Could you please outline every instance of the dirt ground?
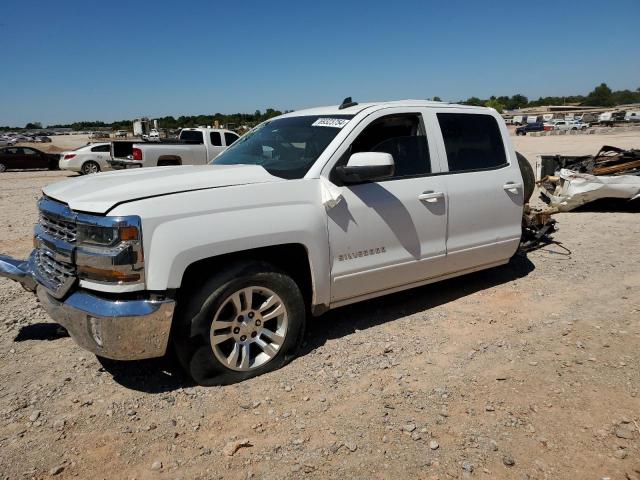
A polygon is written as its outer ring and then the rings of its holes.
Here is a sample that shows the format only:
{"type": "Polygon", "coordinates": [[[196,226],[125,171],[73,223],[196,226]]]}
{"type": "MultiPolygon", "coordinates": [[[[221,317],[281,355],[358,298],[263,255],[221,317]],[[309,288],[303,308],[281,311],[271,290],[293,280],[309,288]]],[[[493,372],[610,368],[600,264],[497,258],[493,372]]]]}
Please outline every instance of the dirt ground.
{"type": "MultiPolygon", "coordinates": [[[[43,312],[32,295],[10,281],[0,280],[0,478],[246,479],[404,478],[571,479],[640,479],[640,213],[599,208],[557,215],[560,230],[555,236],[570,253],[555,245],[515,258],[509,265],[335,310],[310,322],[301,356],[283,369],[234,386],[205,388],[191,385],[170,358],[132,363],[103,362],[78,347],[43,312]],[[229,457],[222,449],[235,440],[245,444],[229,457]]],[[[26,257],[31,247],[31,228],[38,218],[35,203],[42,186],[67,177],[69,172],[9,172],[0,177],[0,252],[26,257]]],[[[603,144],[640,148],[639,135],[614,135],[513,138],[516,148],[533,160],[538,153],[592,154],[603,144]]]]}

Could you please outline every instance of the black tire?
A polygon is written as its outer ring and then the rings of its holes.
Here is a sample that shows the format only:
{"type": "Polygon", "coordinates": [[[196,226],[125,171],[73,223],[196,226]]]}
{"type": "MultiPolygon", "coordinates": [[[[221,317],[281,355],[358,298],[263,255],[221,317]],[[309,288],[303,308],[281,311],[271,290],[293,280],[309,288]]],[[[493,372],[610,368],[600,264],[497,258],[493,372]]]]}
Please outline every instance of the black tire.
{"type": "Polygon", "coordinates": [[[98,173],[101,171],[100,167],[98,163],[93,161],[88,161],[84,162],[81,168],[81,174],[86,175],[94,173],[98,173]]]}
{"type": "Polygon", "coordinates": [[[516,155],[523,180],[523,194],[524,196],[523,203],[528,203],[533,193],[535,186],[535,175],[532,167],[528,160],[523,155],[516,151],[516,155]]]}
{"type": "Polygon", "coordinates": [[[204,386],[233,384],[281,368],[295,357],[303,338],[306,320],[305,304],[299,288],[292,278],[266,262],[238,262],[213,275],[201,285],[186,285],[178,300],[178,307],[175,314],[172,340],[178,359],[185,370],[196,383],[204,386]],[[218,308],[223,307],[233,293],[250,286],[260,286],[269,289],[280,297],[287,311],[288,324],[285,338],[276,354],[266,363],[246,371],[239,371],[231,369],[218,360],[214,354],[210,336],[211,325],[218,308]]]}
{"type": "Polygon", "coordinates": [[[0,173],[6,172],[7,168],[5,164],[0,162],[0,173]]]}

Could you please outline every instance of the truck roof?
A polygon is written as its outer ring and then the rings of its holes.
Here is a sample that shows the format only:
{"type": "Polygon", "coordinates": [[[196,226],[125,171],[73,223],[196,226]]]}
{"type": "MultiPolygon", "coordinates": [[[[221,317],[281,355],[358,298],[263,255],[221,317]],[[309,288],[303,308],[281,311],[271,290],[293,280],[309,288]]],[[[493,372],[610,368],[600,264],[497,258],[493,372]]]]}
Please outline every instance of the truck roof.
{"type": "Polygon", "coordinates": [[[440,107],[445,106],[472,109],[486,109],[486,107],[480,107],[465,105],[454,104],[447,102],[442,102],[425,100],[407,99],[406,100],[359,103],[355,105],[340,109],[340,105],[324,106],[298,110],[282,115],[282,117],[312,115],[355,115],[366,109],[376,109],[394,107],[440,107]]]}

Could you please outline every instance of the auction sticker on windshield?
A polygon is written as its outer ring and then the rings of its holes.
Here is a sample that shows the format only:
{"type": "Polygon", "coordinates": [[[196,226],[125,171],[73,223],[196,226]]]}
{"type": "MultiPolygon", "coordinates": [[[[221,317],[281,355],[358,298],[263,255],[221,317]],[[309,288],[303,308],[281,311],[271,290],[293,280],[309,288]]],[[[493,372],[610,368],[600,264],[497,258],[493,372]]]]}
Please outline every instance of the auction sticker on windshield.
{"type": "Polygon", "coordinates": [[[348,123],[349,119],[335,118],[318,118],[311,126],[331,127],[336,128],[341,128],[348,123]]]}

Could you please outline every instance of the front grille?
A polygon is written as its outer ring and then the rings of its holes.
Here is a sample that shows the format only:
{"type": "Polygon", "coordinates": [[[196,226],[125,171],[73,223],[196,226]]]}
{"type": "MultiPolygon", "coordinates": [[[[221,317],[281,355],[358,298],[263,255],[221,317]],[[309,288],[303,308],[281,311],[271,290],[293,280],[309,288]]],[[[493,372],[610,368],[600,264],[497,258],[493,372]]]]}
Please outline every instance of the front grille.
{"type": "Polygon", "coordinates": [[[45,197],[39,201],[40,218],[36,230],[36,242],[37,248],[34,253],[35,272],[37,280],[56,298],[61,298],[66,295],[76,281],[75,252],[77,232],[76,214],[67,205],[45,197]]]}
{"type": "Polygon", "coordinates": [[[39,281],[48,289],[55,294],[64,295],[75,281],[76,272],[74,265],[55,260],[53,252],[40,248],[35,253],[36,274],[39,281]]]}
{"type": "Polygon", "coordinates": [[[41,211],[39,223],[42,229],[47,233],[58,239],[72,243],[76,241],[77,233],[77,227],[75,221],[65,220],[55,216],[49,215],[41,211]]]}

